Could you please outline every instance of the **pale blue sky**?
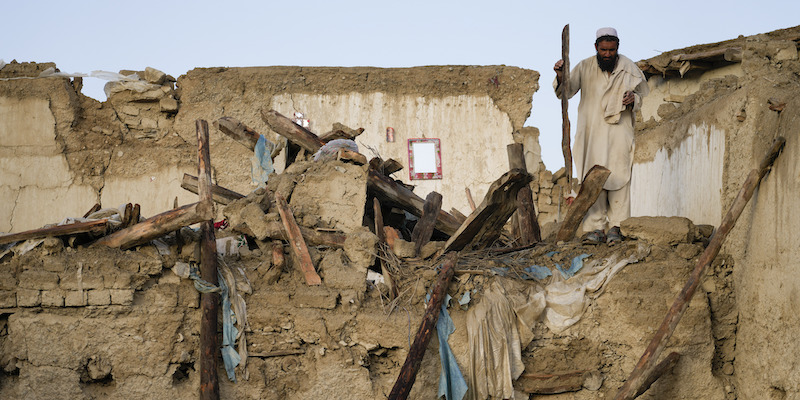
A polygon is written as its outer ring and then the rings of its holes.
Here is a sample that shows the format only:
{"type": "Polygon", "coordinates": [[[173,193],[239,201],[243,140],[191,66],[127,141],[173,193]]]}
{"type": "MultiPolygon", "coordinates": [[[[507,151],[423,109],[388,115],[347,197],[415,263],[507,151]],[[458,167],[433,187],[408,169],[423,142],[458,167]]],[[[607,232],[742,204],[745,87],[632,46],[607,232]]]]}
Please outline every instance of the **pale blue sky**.
{"type": "MultiPolygon", "coordinates": [[[[2,5],[3,39],[0,45],[0,60],[26,62],[55,62],[62,72],[141,70],[149,65],[177,77],[196,67],[228,67],[277,65],[406,67],[426,65],[509,65],[540,71],[540,90],[533,96],[533,113],[526,125],[539,127],[544,163],[553,172],[563,166],[560,144],[561,128],[560,104],[550,86],[554,76],[552,66],[560,56],[561,27],[570,23],[572,64],[593,54],[594,31],[601,26],[614,26],[621,37],[620,51],[635,61],[652,57],[664,51],[800,25],[800,1],[676,1],[663,2],[555,1],[409,1],[397,2],[363,1],[151,1],[15,1],[2,5]]],[[[102,87],[105,82],[94,78],[85,78],[84,93],[104,101],[102,87]]],[[[571,101],[570,117],[575,125],[577,97],[571,101]]]]}

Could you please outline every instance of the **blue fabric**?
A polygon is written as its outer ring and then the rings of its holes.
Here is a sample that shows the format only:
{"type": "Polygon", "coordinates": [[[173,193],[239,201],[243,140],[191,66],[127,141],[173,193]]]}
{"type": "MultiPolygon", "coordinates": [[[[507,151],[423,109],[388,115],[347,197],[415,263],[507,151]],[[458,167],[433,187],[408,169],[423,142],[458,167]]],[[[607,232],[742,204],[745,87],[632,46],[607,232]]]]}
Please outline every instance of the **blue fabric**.
{"type": "Polygon", "coordinates": [[[228,293],[228,289],[222,276],[219,274],[219,284],[221,291],[223,322],[223,334],[221,351],[226,372],[230,381],[236,382],[235,367],[239,365],[241,358],[234,347],[236,338],[238,331],[235,326],[236,318],[231,308],[231,303],[228,293]]]}
{"type": "Polygon", "coordinates": [[[262,135],[261,134],[254,149],[254,155],[251,159],[251,179],[253,184],[259,187],[265,187],[270,173],[274,172],[271,155],[271,151],[274,146],[275,145],[270,142],[262,135]]]}
{"type": "Polygon", "coordinates": [[[556,264],[556,266],[559,271],[564,279],[568,279],[575,275],[583,266],[583,260],[591,255],[586,253],[580,255],[573,258],[570,265],[569,269],[565,270],[562,268],[560,264],[556,264]]]}
{"type": "Polygon", "coordinates": [[[530,277],[537,280],[542,280],[553,275],[550,269],[546,267],[537,265],[532,265],[532,266],[525,268],[524,271],[530,277]]]}
{"type": "Polygon", "coordinates": [[[441,370],[437,400],[443,396],[448,400],[462,400],[467,390],[467,386],[456,360],[448,343],[449,336],[456,330],[447,309],[451,296],[447,295],[442,305],[442,309],[437,322],[436,328],[439,341],[439,350],[441,365],[441,370]]]}

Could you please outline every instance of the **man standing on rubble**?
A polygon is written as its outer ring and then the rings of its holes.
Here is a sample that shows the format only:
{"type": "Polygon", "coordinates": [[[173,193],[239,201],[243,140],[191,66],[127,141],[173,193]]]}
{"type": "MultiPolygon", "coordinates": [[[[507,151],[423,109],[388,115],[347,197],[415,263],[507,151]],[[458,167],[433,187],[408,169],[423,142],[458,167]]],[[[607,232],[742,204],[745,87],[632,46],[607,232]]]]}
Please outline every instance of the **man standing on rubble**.
{"type": "MultiPolygon", "coordinates": [[[[630,181],[634,149],[634,113],[641,108],[642,97],[649,92],[645,76],[633,61],[618,53],[619,39],[615,28],[602,28],[596,31],[596,56],[583,59],[570,73],[568,99],[581,90],[581,97],[578,109],[578,119],[573,150],[577,176],[583,178],[592,166],[601,165],[612,171],[598,199],[587,213],[582,223],[582,230],[589,233],[583,238],[585,242],[596,243],[607,242],[611,244],[622,240],[619,224],[630,216],[630,181]],[[605,229],[611,226],[606,236],[605,229]]],[[[554,85],[557,96],[562,96],[563,60],[558,60],[554,67],[556,78],[554,85]]]]}

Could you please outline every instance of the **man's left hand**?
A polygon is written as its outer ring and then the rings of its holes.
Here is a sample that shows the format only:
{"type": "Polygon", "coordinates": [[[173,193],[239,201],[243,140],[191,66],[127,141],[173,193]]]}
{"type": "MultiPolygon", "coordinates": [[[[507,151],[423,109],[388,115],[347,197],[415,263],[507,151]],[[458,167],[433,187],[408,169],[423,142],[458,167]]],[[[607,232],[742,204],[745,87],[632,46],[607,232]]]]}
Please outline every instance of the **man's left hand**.
{"type": "Polygon", "coordinates": [[[627,107],[631,107],[633,105],[635,98],[634,93],[631,91],[626,91],[624,94],[622,102],[623,106],[627,107]]]}

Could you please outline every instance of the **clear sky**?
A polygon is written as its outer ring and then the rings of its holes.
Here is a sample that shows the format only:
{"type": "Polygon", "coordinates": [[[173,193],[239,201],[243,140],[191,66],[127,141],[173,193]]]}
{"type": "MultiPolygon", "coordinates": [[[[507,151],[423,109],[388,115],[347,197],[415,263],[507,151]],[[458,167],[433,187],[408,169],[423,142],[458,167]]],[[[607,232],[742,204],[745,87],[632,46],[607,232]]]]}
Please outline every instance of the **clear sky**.
{"type": "MultiPolygon", "coordinates": [[[[540,89],[533,97],[533,112],[526,125],[540,128],[543,160],[552,172],[562,167],[560,103],[552,91],[553,65],[561,53],[561,29],[570,23],[571,64],[592,55],[595,29],[605,26],[616,27],[621,38],[620,53],[636,61],[656,56],[661,52],[800,25],[800,1],[639,1],[633,2],[589,1],[423,1],[413,0],[392,2],[344,0],[340,1],[199,1],[141,0],[132,2],[104,1],[19,1],[3,3],[0,58],[6,62],[55,62],[62,72],[141,70],[149,66],[177,77],[196,67],[230,67],[279,65],[407,67],[427,65],[510,65],[540,71],[540,89]]],[[[84,94],[105,101],[102,87],[105,82],[95,78],[84,78],[84,94]]],[[[570,118],[576,120],[577,95],[570,103],[570,118]]]]}

